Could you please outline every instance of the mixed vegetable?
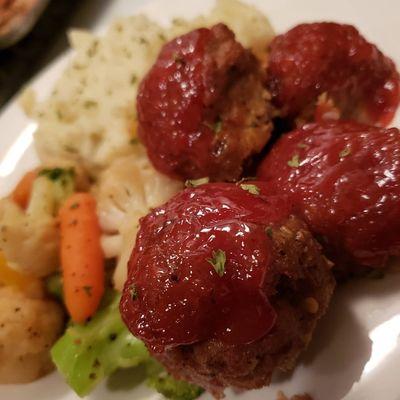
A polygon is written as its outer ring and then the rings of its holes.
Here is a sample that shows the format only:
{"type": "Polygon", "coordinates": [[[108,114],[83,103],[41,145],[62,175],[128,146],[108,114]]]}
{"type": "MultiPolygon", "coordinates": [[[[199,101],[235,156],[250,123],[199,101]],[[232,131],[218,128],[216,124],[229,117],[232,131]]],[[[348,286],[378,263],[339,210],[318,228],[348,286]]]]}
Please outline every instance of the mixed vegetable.
{"type": "Polygon", "coordinates": [[[96,200],[88,193],[76,193],[71,195],[61,208],[59,213],[61,240],[60,246],[61,264],[63,276],[63,286],[66,307],[73,321],[81,323],[93,316],[97,309],[104,292],[104,258],[100,242],[101,232],[96,213],[96,200]]]}
{"type": "MultiPolygon", "coordinates": [[[[80,396],[84,396],[90,393],[103,379],[119,369],[141,366],[145,368],[147,379],[147,384],[169,398],[177,400],[191,400],[197,397],[202,393],[202,389],[184,382],[173,379],[149,354],[143,342],[135,338],[127,329],[121,319],[119,312],[120,295],[114,291],[108,291],[104,297],[102,307],[90,321],[84,324],[71,323],[64,334],[53,347],[51,351],[52,358],[58,369],[64,376],[72,389],[80,396]]],[[[53,279],[51,287],[55,287],[53,279]]]]}
{"type": "MultiPolygon", "coordinates": [[[[34,280],[38,284],[41,277],[46,277],[45,284],[49,300],[42,300],[52,304],[55,300],[64,304],[70,319],[64,333],[54,344],[51,349],[51,359],[72,389],[81,397],[88,395],[99,383],[119,369],[140,367],[142,372],[132,369],[132,373],[145,380],[148,386],[158,391],[168,398],[179,400],[191,400],[199,396],[203,390],[196,386],[174,379],[151,357],[144,344],[130,333],[122,321],[119,312],[120,294],[111,288],[107,274],[104,255],[100,244],[101,230],[96,212],[96,200],[92,195],[79,187],[78,178],[74,170],[65,168],[52,168],[31,170],[23,177],[9,197],[2,200],[2,208],[12,209],[19,218],[20,224],[14,222],[1,231],[4,236],[18,233],[28,237],[28,232],[41,226],[43,234],[29,239],[35,247],[49,235],[52,235],[52,248],[42,243],[39,259],[40,263],[27,263],[24,251],[17,254],[17,250],[3,245],[0,254],[0,286],[10,286],[28,294],[34,280]],[[23,267],[29,264],[29,275],[23,267]],[[13,260],[11,269],[9,260],[13,260]],[[59,265],[62,272],[57,272],[59,265]]],[[[2,217],[3,226],[8,221],[2,217]]]]}

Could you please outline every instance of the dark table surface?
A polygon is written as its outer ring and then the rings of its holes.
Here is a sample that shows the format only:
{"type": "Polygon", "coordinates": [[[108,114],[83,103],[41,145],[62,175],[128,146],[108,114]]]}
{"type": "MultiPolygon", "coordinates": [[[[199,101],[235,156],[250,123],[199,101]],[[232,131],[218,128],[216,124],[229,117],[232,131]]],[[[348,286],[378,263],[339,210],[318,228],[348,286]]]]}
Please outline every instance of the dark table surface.
{"type": "Polygon", "coordinates": [[[102,13],[113,0],[52,0],[46,9],[31,32],[23,39],[11,48],[0,51],[0,108],[34,75],[67,48],[66,32],[70,27],[91,28],[102,13]]]}

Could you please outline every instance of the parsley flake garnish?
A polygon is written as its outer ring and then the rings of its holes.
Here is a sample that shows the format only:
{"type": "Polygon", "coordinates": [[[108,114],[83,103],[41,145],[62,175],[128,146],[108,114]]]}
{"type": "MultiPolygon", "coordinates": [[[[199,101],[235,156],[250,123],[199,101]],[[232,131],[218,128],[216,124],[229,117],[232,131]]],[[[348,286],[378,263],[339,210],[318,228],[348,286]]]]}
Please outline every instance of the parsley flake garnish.
{"type": "Polygon", "coordinates": [[[98,103],[95,101],[91,100],[87,100],[86,102],[85,100],[84,107],[87,109],[97,107],[98,103]]]}
{"type": "Polygon", "coordinates": [[[70,153],[77,153],[77,149],[72,146],[69,145],[65,145],[64,148],[64,150],[70,153]]]}
{"type": "Polygon", "coordinates": [[[91,45],[88,49],[87,51],[87,55],[90,59],[91,58],[96,54],[98,48],[99,42],[97,39],[93,41],[91,45]]]}
{"type": "Polygon", "coordinates": [[[130,84],[133,85],[136,83],[137,83],[138,79],[138,77],[134,74],[133,73],[130,80],[130,84]]]}
{"type": "Polygon", "coordinates": [[[174,62],[179,64],[183,65],[185,64],[185,60],[184,60],[183,56],[177,53],[174,53],[173,56],[174,62]]]}
{"type": "Polygon", "coordinates": [[[201,185],[209,183],[210,180],[209,177],[203,177],[205,178],[201,178],[193,180],[187,180],[185,183],[185,187],[190,188],[196,187],[201,185]]]}
{"type": "Polygon", "coordinates": [[[299,143],[298,142],[297,147],[303,149],[308,149],[309,147],[307,144],[303,143],[299,143]]]}
{"type": "Polygon", "coordinates": [[[93,290],[92,286],[84,286],[82,287],[88,297],[91,297],[92,295],[92,288],[93,290]]]}
{"type": "Polygon", "coordinates": [[[72,178],[76,175],[73,168],[65,169],[57,167],[51,169],[47,168],[43,169],[39,172],[39,176],[44,176],[53,181],[57,181],[61,178],[72,178]]]}
{"type": "Polygon", "coordinates": [[[240,184],[240,186],[243,190],[247,191],[252,194],[254,195],[258,195],[260,194],[260,190],[259,187],[253,184],[240,184]]]}
{"type": "Polygon", "coordinates": [[[222,120],[218,119],[214,124],[213,129],[214,133],[217,134],[222,130],[222,120]]]}
{"type": "Polygon", "coordinates": [[[70,207],[70,209],[75,209],[79,208],[79,204],[80,203],[77,202],[73,203],[70,207]]]}
{"type": "Polygon", "coordinates": [[[138,299],[138,292],[136,287],[135,284],[131,284],[129,288],[130,294],[131,299],[134,301],[138,299]]]}
{"type": "Polygon", "coordinates": [[[300,165],[300,161],[299,156],[300,155],[297,154],[293,155],[292,159],[287,162],[288,166],[292,167],[293,168],[298,168],[300,165]]]}
{"type": "Polygon", "coordinates": [[[272,238],[273,234],[273,231],[271,226],[268,226],[265,230],[265,231],[270,238],[272,238]]]}
{"type": "Polygon", "coordinates": [[[339,158],[343,158],[348,156],[349,154],[350,156],[351,151],[350,147],[348,147],[346,146],[339,154],[339,158]]]}
{"type": "Polygon", "coordinates": [[[220,249],[218,249],[212,253],[212,258],[206,260],[208,261],[213,267],[217,274],[221,277],[224,275],[225,271],[226,255],[224,251],[220,249]]]}
{"type": "Polygon", "coordinates": [[[129,141],[130,145],[136,145],[140,143],[139,139],[137,138],[133,138],[129,141]]]}
{"type": "Polygon", "coordinates": [[[223,125],[223,121],[218,117],[215,122],[204,122],[204,125],[208,127],[211,130],[217,135],[220,131],[221,132],[223,125]]]}

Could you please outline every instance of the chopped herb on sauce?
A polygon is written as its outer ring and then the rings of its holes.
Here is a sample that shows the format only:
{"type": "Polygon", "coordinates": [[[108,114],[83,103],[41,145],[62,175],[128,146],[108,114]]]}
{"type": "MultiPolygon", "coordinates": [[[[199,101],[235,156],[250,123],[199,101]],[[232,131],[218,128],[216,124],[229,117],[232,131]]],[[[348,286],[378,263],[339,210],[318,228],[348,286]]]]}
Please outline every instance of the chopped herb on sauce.
{"type": "Polygon", "coordinates": [[[136,286],[133,284],[131,284],[130,287],[130,296],[133,301],[137,300],[138,298],[138,292],[136,286]]]}
{"type": "Polygon", "coordinates": [[[222,120],[218,119],[215,123],[213,127],[213,129],[214,133],[218,134],[222,129],[222,120]]]}
{"type": "Polygon", "coordinates": [[[260,194],[260,190],[259,187],[253,184],[240,184],[240,186],[243,190],[247,191],[252,194],[254,195],[258,195],[260,194]]]}
{"type": "Polygon", "coordinates": [[[219,249],[217,250],[212,252],[212,258],[206,260],[213,266],[213,267],[217,274],[221,277],[224,275],[225,271],[226,255],[224,251],[219,249]]]}
{"type": "Polygon", "coordinates": [[[339,154],[339,158],[344,158],[351,154],[351,149],[349,147],[345,147],[339,154]]]}
{"type": "Polygon", "coordinates": [[[303,143],[298,143],[297,146],[298,147],[302,149],[308,149],[309,147],[307,144],[303,143]]]}
{"type": "Polygon", "coordinates": [[[273,231],[271,226],[268,226],[265,230],[266,233],[271,239],[273,235],[273,231]]]}
{"type": "Polygon", "coordinates": [[[203,177],[205,178],[201,178],[193,180],[187,180],[185,183],[185,187],[190,188],[196,187],[201,185],[209,183],[209,181],[210,181],[208,177],[203,177]]]}
{"type": "Polygon", "coordinates": [[[298,168],[300,165],[300,161],[299,156],[300,155],[297,154],[293,155],[292,159],[287,162],[288,166],[292,167],[293,168],[298,168]]]}

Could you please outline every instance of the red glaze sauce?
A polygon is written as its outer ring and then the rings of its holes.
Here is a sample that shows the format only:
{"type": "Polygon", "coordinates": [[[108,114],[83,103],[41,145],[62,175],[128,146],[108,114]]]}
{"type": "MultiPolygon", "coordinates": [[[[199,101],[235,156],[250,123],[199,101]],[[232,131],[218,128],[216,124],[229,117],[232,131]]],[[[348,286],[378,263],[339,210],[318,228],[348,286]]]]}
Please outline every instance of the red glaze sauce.
{"type": "Polygon", "coordinates": [[[271,240],[266,231],[267,227],[289,215],[289,208],[286,202],[279,198],[266,198],[263,194],[266,185],[260,181],[257,186],[262,192],[258,195],[252,194],[237,185],[225,183],[207,184],[181,192],[163,206],[156,209],[141,220],[137,242],[130,259],[128,277],[121,302],[121,315],[133,334],[143,340],[154,352],[161,352],[167,347],[188,344],[214,338],[230,344],[244,344],[258,339],[270,331],[274,324],[276,315],[263,290],[263,286],[271,263],[271,240]],[[224,275],[220,276],[208,261],[218,250],[222,250],[226,256],[224,275]],[[135,293],[132,299],[132,287],[135,293]]]}
{"type": "Polygon", "coordinates": [[[297,26],[286,33],[275,38],[270,46],[269,75],[269,87],[275,104],[282,109],[283,114],[293,118],[310,114],[320,94],[325,93],[333,99],[345,118],[355,119],[362,122],[383,126],[387,126],[393,118],[400,99],[399,75],[392,60],[382,54],[376,46],[366,41],[353,26],[324,22],[323,23],[303,24],[297,26]]]}
{"type": "Polygon", "coordinates": [[[271,193],[288,196],[314,233],[318,234],[327,245],[326,249],[337,262],[343,259],[354,261],[362,265],[373,266],[382,266],[390,255],[400,255],[400,132],[397,128],[386,129],[373,127],[353,122],[326,122],[318,124],[309,124],[282,137],[262,163],[259,169],[259,179],[265,180],[270,188],[271,193]]]}
{"type": "Polygon", "coordinates": [[[157,169],[172,175],[179,162],[179,153],[186,154],[189,149],[194,148],[191,160],[194,164],[193,169],[196,170],[196,163],[201,169],[207,160],[210,153],[210,143],[214,136],[212,128],[202,124],[203,99],[205,92],[203,78],[204,66],[203,62],[206,43],[212,38],[211,30],[204,28],[190,32],[170,42],[163,47],[155,64],[140,85],[137,102],[138,116],[140,124],[138,134],[148,149],[149,157],[157,169]]]}

